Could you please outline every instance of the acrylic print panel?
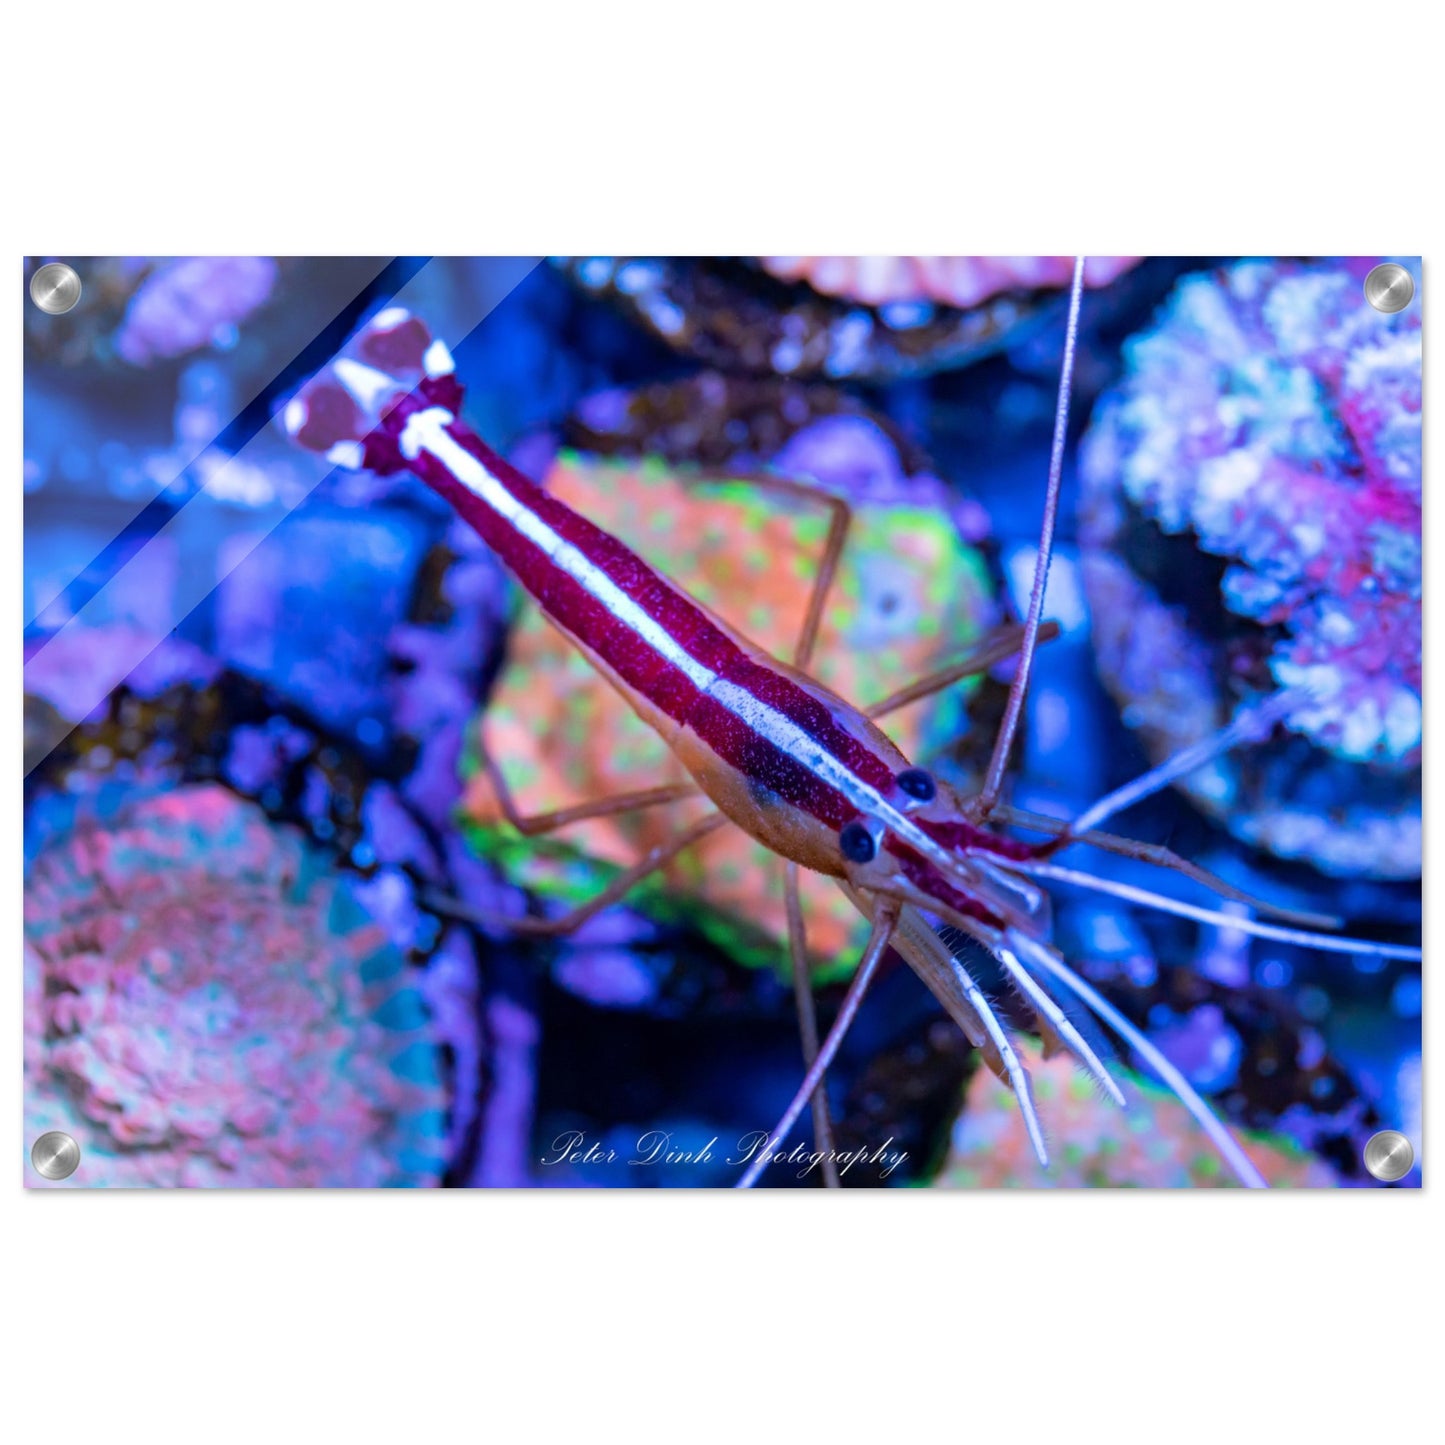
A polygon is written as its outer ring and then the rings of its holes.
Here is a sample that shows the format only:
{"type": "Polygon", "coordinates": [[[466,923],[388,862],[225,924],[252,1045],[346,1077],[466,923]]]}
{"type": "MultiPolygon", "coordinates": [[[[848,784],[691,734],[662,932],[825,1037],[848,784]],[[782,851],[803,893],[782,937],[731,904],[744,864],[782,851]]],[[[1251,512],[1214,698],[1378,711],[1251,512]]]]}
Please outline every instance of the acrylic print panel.
{"type": "Polygon", "coordinates": [[[394,259],[39,257],[25,264],[25,1181],[30,1187],[313,1186],[1373,1187],[1420,1184],[1420,263],[1373,305],[1365,282],[1383,258],[1110,258],[394,259]]]}

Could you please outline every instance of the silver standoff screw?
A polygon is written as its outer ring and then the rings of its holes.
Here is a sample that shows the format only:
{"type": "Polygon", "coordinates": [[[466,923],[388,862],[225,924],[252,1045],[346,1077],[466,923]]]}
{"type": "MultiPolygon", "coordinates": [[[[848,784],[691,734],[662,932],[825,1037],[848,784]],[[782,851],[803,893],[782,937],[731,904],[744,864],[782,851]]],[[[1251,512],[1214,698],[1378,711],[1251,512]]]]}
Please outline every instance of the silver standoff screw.
{"type": "Polygon", "coordinates": [[[1397,1181],[1405,1176],[1414,1165],[1414,1150],[1408,1138],[1402,1133],[1392,1130],[1383,1130],[1374,1134],[1366,1143],[1363,1156],[1366,1169],[1377,1180],[1388,1183],[1397,1181]]]}
{"type": "Polygon", "coordinates": [[[1396,263],[1388,262],[1375,266],[1367,275],[1364,282],[1364,294],[1370,305],[1382,313],[1397,313],[1406,308],[1413,300],[1415,289],[1413,277],[1405,267],[1396,263]]]}
{"type": "Polygon", "coordinates": [[[37,307],[48,314],[59,315],[70,311],[79,302],[82,289],[80,277],[72,267],[60,262],[43,264],[32,276],[29,287],[30,297],[37,307]]]}
{"type": "Polygon", "coordinates": [[[31,1148],[31,1162],[36,1171],[47,1179],[55,1181],[62,1180],[74,1173],[80,1162],[80,1147],[72,1136],[62,1131],[50,1131],[38,1137],[31,1148]]]}

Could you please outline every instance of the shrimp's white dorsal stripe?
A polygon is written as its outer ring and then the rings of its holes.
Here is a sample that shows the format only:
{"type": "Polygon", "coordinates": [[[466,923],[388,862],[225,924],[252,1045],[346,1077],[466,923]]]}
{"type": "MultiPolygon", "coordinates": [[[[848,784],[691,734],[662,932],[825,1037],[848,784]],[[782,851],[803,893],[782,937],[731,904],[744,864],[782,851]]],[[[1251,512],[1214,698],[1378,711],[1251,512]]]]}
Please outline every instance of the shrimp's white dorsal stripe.
{"type": "Polygon", "coordinates": [[[957,860],[893,806],[886,798],[824,749],[796,723],[743,688],[719,676],[694,658],[679,642],[577,548],[517,499],[477,458],[458,444],[445,430],[456,418],[443,407],[430,407],[409,417],[398,440],[402,456],[414,461],[423,449],[431,454],[463,485],[542,551],[562,571],[573,578],[614,617],[721,706],[847,798],[860,811],[878,818],[894,835],[951,873],[957,871],[957,860]]]}
{"type": "Polygon", "coordinates": [[[424,449],[437,458],[460,483],[494,510],[607,609],[609,613],[689,678],[704,693],[717,681],[717,675],[690,656],[667,631],[572,544],[560,537],[551,527],[515,497],[477,458],[460,446],[444,429],[456,419],[446,408],[431,407],[408,418],[398,441],[402,457],[413,462],[424,449]]]}

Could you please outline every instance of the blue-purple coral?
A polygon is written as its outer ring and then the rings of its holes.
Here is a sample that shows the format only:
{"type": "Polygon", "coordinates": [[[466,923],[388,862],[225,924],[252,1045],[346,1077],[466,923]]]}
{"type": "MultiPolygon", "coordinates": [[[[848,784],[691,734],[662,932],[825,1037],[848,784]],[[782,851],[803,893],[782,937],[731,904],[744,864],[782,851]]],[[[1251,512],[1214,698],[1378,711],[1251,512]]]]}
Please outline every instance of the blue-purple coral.
{"type": "Polygon", "coordinates": [[[1278,687],[1298,690],[1284,723],[1297,746],[1262,750],[1248,766],[1226,759],[1187,780],[1187,790],[1249,840],[1333,872],[1409,878],[1419,872],[1418,770],[1421,745],[1421,325],[1419,304],[1387,316],[1364,301],[1358,264],[1246,262],[1181,282],[1152,329],[1127,344],[1125,380],[1100,405],[1081,455],[1081,534],[1101,672],[1157,755],[1168,753],[1227,721],[1241,701],[1278,687]]]}
{"type": "Polygon", "coordinates": [[[81,1144],[82,1167],[67,1183],[82,1186],[361,1186],[437,1183],[443,1166],[446,1121],[437,1052],[420,994],[407,979],[406,965],[358,903],[352,891],[293,830],[274,826],[258,808],[213,785],[90,800],[82,812],[58,797],[30,832],[36,849],[25,894],[26,1137],[57,1127],[73,1134],[81,1144]]]}

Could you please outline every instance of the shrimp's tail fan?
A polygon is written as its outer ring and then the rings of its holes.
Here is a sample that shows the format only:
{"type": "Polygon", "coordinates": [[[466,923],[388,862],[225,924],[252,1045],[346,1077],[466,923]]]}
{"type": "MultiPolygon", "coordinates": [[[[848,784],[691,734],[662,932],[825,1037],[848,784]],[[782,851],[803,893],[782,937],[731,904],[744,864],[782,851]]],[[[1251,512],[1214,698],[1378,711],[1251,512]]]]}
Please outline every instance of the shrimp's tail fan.
{"type": "Polygon", "coordinates": [[[427,406],[439,406],[456,415],[463,396],[450,353],[442,341],[433,338],[426,324],[403,307],[392,306],[376,314],[327,366],[303,386],[281,411],[281,423],[295,443],[339,466],[386,475],[407,467],[396,441],[408,415],[427,406]]]}

